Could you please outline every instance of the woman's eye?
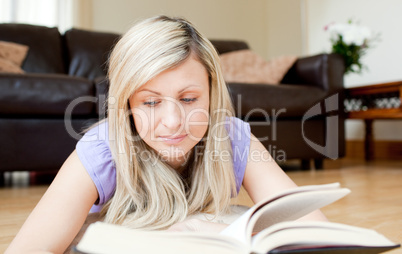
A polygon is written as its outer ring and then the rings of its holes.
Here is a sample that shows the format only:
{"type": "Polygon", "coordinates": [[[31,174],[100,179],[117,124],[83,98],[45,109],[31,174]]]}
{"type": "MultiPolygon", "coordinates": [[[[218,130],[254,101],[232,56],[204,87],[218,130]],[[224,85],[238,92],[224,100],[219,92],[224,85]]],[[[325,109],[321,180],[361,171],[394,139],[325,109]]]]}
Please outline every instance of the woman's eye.
{"type": "Polygon", "coordinates": [[[181,101],[188,103],[193,102],[197,100],[196,98],[184,98],[180,100],[183,100],[181,101]]]}
{"type": "Polygon", "coordinates": [[[156,101],[147,101],[143,103],[144,105],[149,106],[155,106],[160,102],[156,101]]]}

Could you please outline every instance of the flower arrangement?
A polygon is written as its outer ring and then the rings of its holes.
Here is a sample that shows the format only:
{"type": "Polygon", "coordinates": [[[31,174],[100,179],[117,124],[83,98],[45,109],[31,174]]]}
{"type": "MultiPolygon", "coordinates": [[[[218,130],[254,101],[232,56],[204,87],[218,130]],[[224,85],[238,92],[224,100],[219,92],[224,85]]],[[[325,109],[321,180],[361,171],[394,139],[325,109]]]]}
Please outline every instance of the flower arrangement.
{"type": "Polygon", "coordinates": [[[332,45],[332,53],[337,53],[343,56],[345,63],[345,74],[352,73],[361,73],[364,67],[361,62],[361,58],[366,52],[369,47],[369,43],[371,42],[373,38],[372,33],[369,28],[352,23],[350,20],[347,24],[337,23],[332,23],[323,28],[330,33],[330,38],[332,45]]]}

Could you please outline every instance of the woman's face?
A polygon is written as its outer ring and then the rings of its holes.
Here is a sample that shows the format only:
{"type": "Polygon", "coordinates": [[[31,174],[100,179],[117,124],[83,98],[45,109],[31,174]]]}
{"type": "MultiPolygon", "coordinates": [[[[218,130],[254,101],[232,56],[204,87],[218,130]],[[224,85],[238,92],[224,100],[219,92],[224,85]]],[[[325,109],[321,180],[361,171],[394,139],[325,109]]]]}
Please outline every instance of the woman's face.
{"type": "Polygon", "coordinates": [[[185,155],[202,139],[208,128],[209,110],[209,80],[207,71],[203,65],[192,55],[178,66],[172,69],[163,72],[142,86],[130,97],[129,101],[134,121],[135,126],[141,138],[161,156],[173,168],[178,169],[185,161],[185,155]]]}

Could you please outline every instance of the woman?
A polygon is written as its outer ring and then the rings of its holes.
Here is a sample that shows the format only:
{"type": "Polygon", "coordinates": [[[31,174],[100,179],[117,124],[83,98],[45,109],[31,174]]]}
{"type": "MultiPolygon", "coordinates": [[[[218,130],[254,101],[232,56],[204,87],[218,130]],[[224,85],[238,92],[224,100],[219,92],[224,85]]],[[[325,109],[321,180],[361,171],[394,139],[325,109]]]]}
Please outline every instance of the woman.
{"type": "MultiPolygon", "coordinates": [[[[187,216],[202,212],[218,216],[228,211],[230,199],[235,196],[242,184],[254,202],[258,201],[283,189],[295,187],[294,183],[278,166],[261,143],[252,135],[248,124],[234,117],[230,97],[222,76],[218,56],[212,44],[199,33],[189,21],[159,16],[142,21],[129,30],[116,45],[110,57],[108,74],[110,82],[108,102],[108,118],[90,129],[78,143],[76,148],[65,162],[44,196],[33,211],[12,243],[6,253],[27,253],[31,252],[60,253],[66,249],[80,230],[89,212],[100,212],[106,222],[120,224],[135,228],[154,229],[220,231],[227,225],[197,220],[186,220],[187,216]]],[[[326,219],[317,211],[305,217],[311,219],[326,219]]]]}

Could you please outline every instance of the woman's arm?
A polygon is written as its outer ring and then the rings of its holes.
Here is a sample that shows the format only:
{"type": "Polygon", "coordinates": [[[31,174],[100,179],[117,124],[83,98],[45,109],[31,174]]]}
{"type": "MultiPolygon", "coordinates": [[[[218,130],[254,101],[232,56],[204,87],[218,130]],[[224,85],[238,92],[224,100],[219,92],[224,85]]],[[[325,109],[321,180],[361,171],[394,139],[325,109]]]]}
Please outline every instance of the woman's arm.
{"type": "MultiPolygon", "coordinates": [[[[267,197],[276,193],[282,190],[296,187],[296,185],[278,165],[260,141],[253,135],[251,135],[250,148],[248,160],[243,181],[243,185],[252,200],[256,203],[267,197]]],[[[319,211],[316,211],[303,217],[303,219],[318,220],[327,220],[325,216],[319,211]]]]}
{"type": "Polygon", "coordinates": [[[16,253],[62,253],[67,248],[81,228],[86,218],[91,207],[98,198],[97,190],[93,182],[80,161],[75,150],[64,163],[53,182],[32,212],[6,251],[7,254],[16,253]]]}

